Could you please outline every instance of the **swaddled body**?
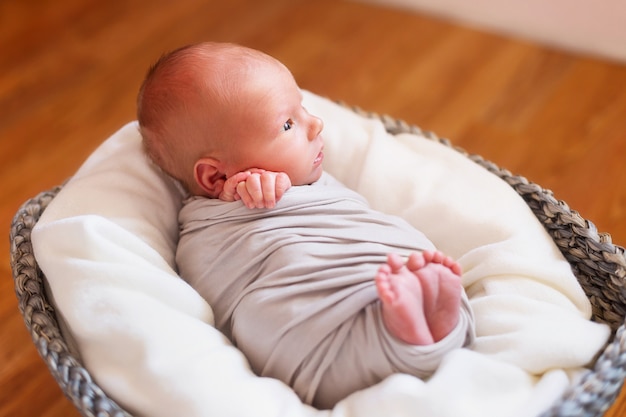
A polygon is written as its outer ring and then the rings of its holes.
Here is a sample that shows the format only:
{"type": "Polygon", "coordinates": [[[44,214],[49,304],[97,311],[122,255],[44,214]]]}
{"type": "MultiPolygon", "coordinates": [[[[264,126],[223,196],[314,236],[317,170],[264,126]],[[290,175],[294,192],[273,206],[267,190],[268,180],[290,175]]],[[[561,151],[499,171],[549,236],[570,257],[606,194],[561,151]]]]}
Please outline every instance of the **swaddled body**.
{"type": "Polygon", "coordinates": [[[180,212],[181,234],[176,257],[180,274],[209,302],[215,311],[216,324],[246,356],[257,374],[278,378],[292,386],[304,401],[323,408],[330,407],[350,393],[374,384],[396,372],[408,373],[424,378],[432,373],[447,352],[471,343],[473,336],[473,318],[464,294],[457,327],[438,343],[420,346],[406,344],[390,334],[384,325],[374,277],[390,251],[406,256],[415,251],[435,249],[425,236],[403,220],[372,210],[363,198],[324,173],[320,180],[310,185],[291,187],[274,209],[250,210],[238,201],[229,203],[214,199],[191,197],[180,212]]]}

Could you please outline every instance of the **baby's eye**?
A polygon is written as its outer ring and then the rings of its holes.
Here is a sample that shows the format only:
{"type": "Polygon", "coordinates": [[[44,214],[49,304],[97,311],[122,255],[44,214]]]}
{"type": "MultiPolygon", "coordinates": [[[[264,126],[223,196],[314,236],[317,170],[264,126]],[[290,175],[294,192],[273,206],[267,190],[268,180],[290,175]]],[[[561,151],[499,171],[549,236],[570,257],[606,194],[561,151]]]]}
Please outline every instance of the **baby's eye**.
{"type": "Polygon", "coordinates": [[[293,127],[294,123],[292,119],[288,119],[283,125],[283,130],[286,131],[290,130],[293,127]]]}

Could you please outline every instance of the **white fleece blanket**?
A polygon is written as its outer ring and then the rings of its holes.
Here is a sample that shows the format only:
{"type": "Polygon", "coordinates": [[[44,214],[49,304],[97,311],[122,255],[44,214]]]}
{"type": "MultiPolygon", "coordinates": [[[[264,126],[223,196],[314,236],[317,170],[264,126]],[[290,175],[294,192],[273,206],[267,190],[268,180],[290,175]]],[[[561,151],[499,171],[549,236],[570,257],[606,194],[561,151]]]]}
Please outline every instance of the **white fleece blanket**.
{"type": "Polygon", "coordinates": [[[325,120],[326,170],[349,187],[364,195],[375,209],[402,216],[428,236],[436,246],[458,259],[464,270],[464,283],[475,315],[477,336],[473,350],[461,349],[449,353],[433,377],[426,381],[399,373],[374,386],[347,397],[331,410],[319,411],[302,403],[289,387],[273,379],[254,376],[244,356],[214,327],[211,307],[175,273],[174,264],[178,213],[182,197],[176,185],[153,168],[143,156],[136,124],[130,122],[101,145],[52,202],[32,232],[35,255],[47,278],[55,301],[86,365],[100,385],[120,404],[138,416],[373,417],[385,416],[498,417],[534,416],[547,408],[607,341],[609,328],[589,321],[590,305],[563,258],[523,201],[505,183],[450,148],[413,135],[388,136],[380,122],[363,118],[329,101],[305,91],[306,109],[325,120]]]}

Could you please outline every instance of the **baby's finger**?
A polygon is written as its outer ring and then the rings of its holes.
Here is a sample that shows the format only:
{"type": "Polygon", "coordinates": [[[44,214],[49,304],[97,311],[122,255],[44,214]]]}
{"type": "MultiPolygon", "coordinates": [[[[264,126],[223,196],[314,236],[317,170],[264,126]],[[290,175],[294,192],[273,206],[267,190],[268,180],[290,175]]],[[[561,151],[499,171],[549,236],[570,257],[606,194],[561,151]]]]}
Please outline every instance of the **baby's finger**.
{"type": "Polygon", "coordinates": [[[246,179],[250,174],[249,172],[239,172],[225,180],[222,186],[222,190],[219,198],[225,201],[234,201],[239,199],[236,191],[238,184],[246,179]]]}
{"type": "Polygon", "coordinates": [[[275,189],[276,201],[279,201],[287,190],[291,187],[291,182],[289,176],[285,173],[282,172],[277,175],[275,189]]]}
{"type": "Polygon", "coordinates": [[[228,180],[231,180],[237,183],[244,181],[251,175],[251,172],[249,171],[242,171],[244,172],[239,172],[231,176],[228,180]]]}
{"type": "Polygon", "coordinates": [[[236,184],[229,184],[226,180],[221,179],[215,181],[215,189],[220,190],[217,197],[221,200],[226,202],[230,202],[234,201],[235,197],[235,190],[234,188],[236,184]]]}
{"type": "Polygon", "coordinates": [[[250,173],[262,174],[262,173],[266,172],[266,170],[258,168],[251,168],[247,171],[250,173]]]}
{"type": "Polygon", "coordinates": [[[246,183],[246,189],[254,205],[253,207],[260,208],[264,208],[264,199],[262,186],[261,181],[261,175],[253,173],[247,178],[246,183]]]}
{"type": "Polygon", "coordinates": [[[275,177],[277,176],[272,173],[266,173],[261,176],[261,185],[265,208],[272,208],[275,206],[277,199],[275,188],[275,177]]]}
{"type": "Polygon", "coordinates": [[[248,191],[246,182],[244,181],[245,182],[241,182],[237,185],[236,192],[243,204],[250,209],[255,208],[255,204],[253,200],[248,191]]]}

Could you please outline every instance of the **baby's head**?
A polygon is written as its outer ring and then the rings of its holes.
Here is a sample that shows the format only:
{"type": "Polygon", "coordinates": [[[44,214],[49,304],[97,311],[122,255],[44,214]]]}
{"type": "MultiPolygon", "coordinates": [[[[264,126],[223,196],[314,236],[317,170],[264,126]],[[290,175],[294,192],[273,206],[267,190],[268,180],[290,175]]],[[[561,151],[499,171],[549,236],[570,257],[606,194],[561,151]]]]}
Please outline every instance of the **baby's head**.
{"type": "Polygon", "coordinates": [[[192,194],[217,197],[224,179],[236,173],[254,168],[287,173],[293,185],[309,184],[317,180],[321,174],[323,140],[320,135],[323,125],[320,119],[309,114],[302,106],[302,94],[289,70],[278,61],[262,52],[232,44],[203,43],[180,48],[161,57],[149,71],[140,90],[138,98],[138,118],[145,148],[151,159],[167,173],[180,181],[192,194]]]}

